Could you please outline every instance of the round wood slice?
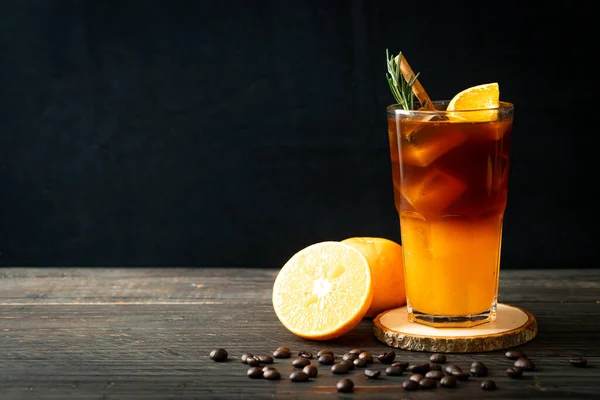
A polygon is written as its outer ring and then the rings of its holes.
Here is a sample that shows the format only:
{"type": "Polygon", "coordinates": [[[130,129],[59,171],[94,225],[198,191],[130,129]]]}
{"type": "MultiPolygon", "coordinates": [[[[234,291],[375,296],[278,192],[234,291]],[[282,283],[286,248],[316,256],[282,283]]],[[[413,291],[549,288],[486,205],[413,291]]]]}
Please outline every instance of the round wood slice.
{"type": "Polygon", "coordinates": [[[405,350],[434,352],[453,353],[461,353],[482,352],[506,349],[520,345],[533,339],[537,334],[538,330],[536,320],[532,314],[520,308],[503,304],[498,304],[496,321],[468,328],[438,328],[408,321],[407,307],[396,308],[381,313],[373,320],[375,337],[389,346],[405,350]]]}

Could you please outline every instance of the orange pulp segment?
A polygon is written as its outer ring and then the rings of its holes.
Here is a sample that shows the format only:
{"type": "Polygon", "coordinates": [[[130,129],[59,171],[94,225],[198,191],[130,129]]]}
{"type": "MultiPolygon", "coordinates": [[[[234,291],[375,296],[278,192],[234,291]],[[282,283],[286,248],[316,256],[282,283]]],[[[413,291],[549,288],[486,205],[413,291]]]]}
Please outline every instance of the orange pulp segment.
{"type": "Polygon", "coordinates": [[[460,111],[469,110],[468,112],[454,113],[450,113],[451,119],[465,121],[493,121],[497,119],[497,110],[490,110],[486,111],[486,109],[494,109],[499,107],[499,87],[498,83],[494,82],[479,85],[468,88],[455,95],[447,106],[447,111],[460,111]],[[480,111],[472,111],[474,110],[482,110],[480,111]]]}
{"type": "Polygon", "coordinates": [[[279,271],[274,283],[272,297],[274,310],[279,320],[289,331],[303,338],[315,340],[327,340],[339,337],[353,329],[362,320],[372,301],[373,292],[368,261],[360,251],[351,246],[340,242],[328,241],[311,245],[294,254],[279,271]]]}

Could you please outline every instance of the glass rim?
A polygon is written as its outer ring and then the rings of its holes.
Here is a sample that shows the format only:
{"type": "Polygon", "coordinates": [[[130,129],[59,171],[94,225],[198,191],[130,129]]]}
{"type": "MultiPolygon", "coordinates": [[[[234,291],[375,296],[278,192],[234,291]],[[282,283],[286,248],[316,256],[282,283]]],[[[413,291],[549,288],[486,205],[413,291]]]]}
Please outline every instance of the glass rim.
{"type": "MultiPolygon", "coordinates": [[[[407,115],[446,115],[451,113],[454,114],[465,114],[484,111],[492,111],[509,112],[514,110],[514,104],[506,101],[500,101],[498,107],[492,108],[479,109],[457,110],[450,111],[444,110],[415,109],[411,110],[404,109],[398,102],[387,106],[387,111],[407,115]]],[[[451,100],[437,100],[432,102],[433,104],[446,106],[451,100]]],[[[414,103],[419,106],[419,101],[414,103]]]]}

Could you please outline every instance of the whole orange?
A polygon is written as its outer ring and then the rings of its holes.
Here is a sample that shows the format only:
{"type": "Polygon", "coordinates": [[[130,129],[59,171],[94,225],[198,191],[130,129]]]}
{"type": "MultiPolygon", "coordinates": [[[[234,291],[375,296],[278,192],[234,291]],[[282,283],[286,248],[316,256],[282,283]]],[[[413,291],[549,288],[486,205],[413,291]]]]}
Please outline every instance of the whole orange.
{"type": "Polygon", "coordinates": [[[373,318],[383,311],[401,306],[406,304],[406,298],[404,270],[402,251],[401,245],[389,239],[378,237],[352,237],[342,240],[342,243],[350,245],[358,250],[364,255],[368,262],[371,274],[371,279],[373,287],[373,299],[365,317],[373,318]]]}

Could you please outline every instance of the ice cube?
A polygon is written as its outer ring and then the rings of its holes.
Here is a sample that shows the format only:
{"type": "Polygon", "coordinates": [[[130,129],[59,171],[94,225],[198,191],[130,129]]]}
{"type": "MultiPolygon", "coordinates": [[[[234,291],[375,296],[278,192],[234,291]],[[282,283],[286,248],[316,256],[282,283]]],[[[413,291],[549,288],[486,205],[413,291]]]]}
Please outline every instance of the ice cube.
{"type": "Polygon", "coordinates": [[[467,137],[460,129],[443,129],[442,131],[439,127],[432,129],[433,126],[421,125],[419,129],[412,132],[409,139],[401,142],[401,163],[422,167],[425,167],[429,165],[439,157],[465,141],[467,137]]]}
{"type": "Polygon", "coordinates": [[[404,197],[412,206],[416,210],[422,213],[441,212],[458,199],[467,189],[467,184],[462,180],[448,171],[438,167],[433,167],[426,170],[423,175],[414,176],[401,184],[401,192],[404,197]]]}

